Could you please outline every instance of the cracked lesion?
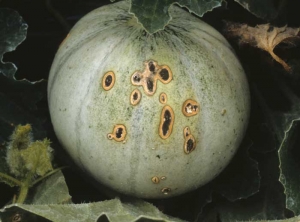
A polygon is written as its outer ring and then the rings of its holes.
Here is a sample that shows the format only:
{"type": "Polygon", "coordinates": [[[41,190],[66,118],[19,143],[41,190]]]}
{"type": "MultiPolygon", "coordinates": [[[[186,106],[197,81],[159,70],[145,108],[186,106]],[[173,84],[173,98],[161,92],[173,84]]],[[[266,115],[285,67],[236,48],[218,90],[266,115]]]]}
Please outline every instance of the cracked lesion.
{"type": "Polygon", "coordinates": [[[187,100],[183,103],[182,110],[183,114],[188,117],[191,116],[193,116],[199,113],[200,109],[200,105],[197,101],[189,99],[187,100]]]}
{"type": "Polygon", "coordinates": [[[116,125],[115,125],[112,133],[110,133],[107,135],[108,139],[112,140],[113,139],[118,142],[120,142],[124,141],[127,133],[126,128],[124,125],[120,124],[116,125]]]}
{"type": "Polygon", "coordinates": [[[157,61],[151,60],[147,60],[149,61],[144,62],[144,67],[145,67],[143,71],[137,71],[132,74],[131,79],[131,83],[134,85],[143,87],[146,94],[150,96],[154,95],[156,91],[157,87],[157,82],[158,80],[165,84],[169,83],[172,79],[172,73],[170,68],[166,65],[158,65],[157,61]]]}

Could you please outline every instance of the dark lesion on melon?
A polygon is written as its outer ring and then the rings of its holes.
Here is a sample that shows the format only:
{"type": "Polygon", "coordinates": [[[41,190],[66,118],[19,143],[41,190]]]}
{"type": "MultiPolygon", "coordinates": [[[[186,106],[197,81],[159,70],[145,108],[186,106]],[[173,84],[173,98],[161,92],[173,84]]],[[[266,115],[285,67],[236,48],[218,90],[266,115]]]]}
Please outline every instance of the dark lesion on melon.
{"type": "Polygon", "coordinates": [[[190,139],[187,140],[186,145],[186,152],[189,153],[195,148],[195,144],[194,140],[190,138],[190,139]]]}
{"type": "Polygon", "coordinates": [[[105,86],[108,87],[111,85],[113,79],[111,75],[108,75],[105,80],[105,86]]]}
{"type": "Polygon", "coordinates": [[[182,109],[183,114],[188,117],[197,115],[198,114],[200,110],[200,106],[198,102],[194,100],[190,99],[186,100],[183,104],[182,109]]]}
{"type": "Polygon", "coordinates": [[[169,106],[165,106],[162,111],[160,120],[159,133],[159,134],[162,139],[166,139],[171,135],[173,127],[175,116],[175,115],[171,107],[169,106]]]}
{"type": "Polygon", "coordinates": [[[126,141],[125,140],[127,134],[126,127],[124,125],[120,124],[116,125],[115,125],[112,133],[110,133],[107,135],[108,139],[112,140],[113,139],[118,142],[126,141]]]}
{"type": "Polygon", "coordinates": [[[184,152],[187,154],[191,153],[194,149],[195,151],[196,145],[196,141],[194,137],[191,133],[191,131],[189,127],[185,127],[183,131],[184,135],[184,152]]]}
{"type": "Polygon", "coordinates": [[[160,77],[165,81],[167,81],[168,80],[170,76],[168,70],[166,69],[162,69],[159,73],[160,77]]]}
{"type": "Polygon", "coordinates": [[[102,81],[102,85],[103,89],[107,91],[111,89],[112,89],[113,85],[114,87],[115,80],[115,76],[114,72],[110,71],[106,73],[105,74],[103,77],[102,81]]]}
{"type": "Polygon", "coordinates": [[[165,137],[168,132],[170,127],[171,121],[172,123],[172,118],[171,114],[169,110],[166,110],[164,113],[164,120],[162,128],[163,135],[164,135],[165,137]]]}
{"type": "Polygon", "coordinates": [[[153,62],[154,61],[150,61],[148,64],[148,67],[150,72],[154,73],[156,68],[153,62]]]}
{"type": "Polygon", "coordinates": [[[149,96],[153,96],[156,91],[157,86],[157,82],[158,80],[165,84],[169,83],[172,79],[172,73],[170,69],[167,65],[158,65],[157,61],[151,60],[149,60],[143,63],[145,67],[143,71],[137,71],[132,74],[131,79],[132,84],[135,85],[139,86],[143,86],[145,93],[149,96]]]}
{"type": "Polygon", "coordinates": [[[138,104],[140,102],[141,98],[141,92],[137,89],[133,90],[133,91],[130,96],[130,101],[131,105],[135,105],[134,106],[138,104]]]}

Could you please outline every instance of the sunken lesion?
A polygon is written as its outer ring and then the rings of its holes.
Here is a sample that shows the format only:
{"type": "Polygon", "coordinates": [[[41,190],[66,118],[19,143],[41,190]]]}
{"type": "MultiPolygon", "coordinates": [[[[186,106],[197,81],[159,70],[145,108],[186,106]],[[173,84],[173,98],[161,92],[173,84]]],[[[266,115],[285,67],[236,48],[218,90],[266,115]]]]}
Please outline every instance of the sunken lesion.
{"type": "Polygon", "coordinates": [[[174,123],[175,117],[175,115],[173,109],[169,106],[168,105],[164,107],[161,113],[159,129],[159,134],[162,139],[166,139],[171,135],[174,123]]]}
{"type": "Polygon", "coordinates": [[[112,133],[110,133],[107,135],[108,139],[112,140],[113,139],[118,142],[126,141],[125,140],[127,134],[126,127],[124,125],[120,124],[116,125],[115,125],[112,133]]]}
{"type": "Polygon", "coordinates": [[[151,180],[154,184],[158,184],[160,181],[159,177],[155,176],[151,178],[151,180]]]}
{"type": "Polygon", "coordinates": [[[163,188],[162,188],[161,192],[165,195],[167,195],[171,192],[171,188],[167,187],[163,188]]]}
{"type": "Polygon", "coordinates": [[[184,151],[187,155],[188,154],[195,150],[196,146],[196,141],[194,137],[191,133],[191,131],[189,127],[185,127],[183,131],[185,141],[184,142],[184,151]]]}
{"type": "Polygon", "coordinates": [[[142,96],[141,92],[137,89],[133,90],[130,96],[130,102],[133,106],[137,105],[140,101],[142,96]]]}
{"type": "Polygon", "coordinates": [[[193,116],[198,114],[200,110],[200,105],[197,101],[189,99],[187,100],[183,103],[182,110],[183,114],[188,117],[193,116]]]}
{"type": "Polygon", "coordinates": [[[103,89],[107,91],[111,89],[112,89],[113,85],[114,87],[115,81],[115,76],[114,72],[110,71],[106,73],[105,74],[102,79],[102,85],[103,89]]]}
{"type": "Polygon", "coordinates": [[[143,87],[146,94],[150,96],[154,95],[156,91],[157,87],[157,82],[158,80],[165,84],[169,83],[172,80],[173,76],[171,69],[166,65],[158,65],[157,61],[151,60],[149,60],[144,63],[145,67],[143,71],[137,71],[132,74],[131,79],[131,83],[134,85],[143,87]]]}
{"type": "Polygon", "coordinates": [[[159,99],[160,103],[165,104],[167,103],[167,94],[166,93],[162,93],[159,95],[159,99]]]}

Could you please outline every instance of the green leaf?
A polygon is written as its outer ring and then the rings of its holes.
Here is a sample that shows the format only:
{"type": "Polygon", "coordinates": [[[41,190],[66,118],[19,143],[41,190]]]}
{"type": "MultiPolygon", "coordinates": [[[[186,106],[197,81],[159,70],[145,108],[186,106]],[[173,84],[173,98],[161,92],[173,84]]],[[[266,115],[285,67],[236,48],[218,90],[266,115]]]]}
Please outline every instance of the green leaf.
{"type": "Polygon", "coordinates": [[[273,0],[234,0],[237,2],[250,12],[256,16],[263,19],[267,20],[271,20],[275,19],[278,15],[278,13],[277,9],[275,5],[275,1],[273,0]]]}
{"type": "Polygon", "coordinates": [[[216,191],[229,200],[234,201],[238,199],[242,199],[247,198],[251,196],[259,191],[260,183],[260,176],[258,168],[258,163],[254,160],[249,157],[249,149],[252,145],[248,138],[245,138],[239,149],[234,157],[230,163],[227,167],[213,182],[213,190],[216,191]]]}
{"type": "Polygon", "coordinates": [[[2,61],[4,53],[14,51],[18,45],[25,40],[28,26],[27,25],[17,12],[11,9],[6,8],[2,8],[0,11],[0,40],[1,38],[0,45],[0,72],[2,73],[9,78],[13,79],[15,73],[17,69],[15,65],[11,63],[3,63],[3,61],[2,61]]]}
{"type": "Polygon", "coordinates": [[[64,176],[61,171],[59,171],[54,174],[43,180],[38,184],[34,187],[30,191],[29,195],[26,201],[26,204],[35,204],[39,205],[48,204],[62,204],[71,203],[71,197],[69,194],[69,192],[64,176]]]}
{"type": "Polygon", "coordinates": [[[286,199],[286,204],[287,208],[293,211],[296,215],[300,215],[300,156],[299,148],[300,142],[299,138],[300,128],[300,118],[292,122],[288,130],[286,131],[285,136],[279,150],[280,166],[280,182],[284,185],[285,189],[286,199]]]}
{"type": "Polygon", "coordinates": [[[15,79],[15,74],[17,69],[15,65],[8,62],[5,63],[2,61],[4,53],[13,51],[26,37],[27,29],[27,25],[19,14],[13,10],[4,8],[0,8],[0,13],[0,144],[4,145],[16,125],[20,124],[24,125],[28,123],[31,123],[33,127],[33,132],[38,140],[45,137],[45,133],[42,124],[47,117],[45,112],[41,112],[41,110],[37,110],[36,103],[42,99],[46,93],[46,81],[30,82],[24,79],[19,81],[15,79]]]}
{"type": "Polygon", "coordinates": [[[259,159],[261,176],[262,180],[261,181],[260,191],[247,199],[233,202],[224,201],[218,202],[218,211],[222,222],[240,221],[251,220],[269,220],[282,219],[286,218],[285,211],[286,213],[285,204],[285,196],[283,192],[283,188],[282,184],[278,181],[279,173],[278,163],[279,163],[277,152],[273,151],[265,154],[259,155],[257,158],[259,159]]]}
{"type": "Polygon", "coordinates": [[[84,204],[64,204],[42,205],[11,205],[6,207],[2,210],[0,210],[0,218],[4,221],[13,216],[18,212],[23,217],[30,218],[32,222],[37,221],[41,221],[42,218],[52,221],[104,221],[115,222],[146,221],[177,222],[183,221],[182,220],[165,215],[152,205],[141,200],[132,200],[128,202],[121,203],[121,201],[117,199],[110,200],[101,202],[84,204]],[[35,218],[31,216],[35,214],[35,218]]]}
{"type": "Polygon", "coordinates": [[[186,7],[190,12],[195,14],[200,17],[208,11],[210,11],[215,8],[221,6],[222,0],[131,0],[131,5],[130,12],[134,14],[142,25],[151,34],[163,29],[168,23],[171,19],[169,12],[170,6],[176,3],[182,7],[186,7]]]}

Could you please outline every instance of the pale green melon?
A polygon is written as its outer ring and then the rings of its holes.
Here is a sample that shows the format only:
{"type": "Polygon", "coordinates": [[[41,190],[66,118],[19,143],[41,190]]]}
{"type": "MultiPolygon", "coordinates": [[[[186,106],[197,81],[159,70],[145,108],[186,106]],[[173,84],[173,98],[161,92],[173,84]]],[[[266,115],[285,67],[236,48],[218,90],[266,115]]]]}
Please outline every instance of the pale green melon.
{"type": "Polygon", "coordinates": [[[171,21],[164,30],[151,35],[144,31],[142,27],[128,11],[129,6],[127,2],[119,2],[95,10],[84,17],[76,24],[58,50],[51,69],[48,87],[48,97],[52,122],[58,139],[76,163],[86,172],[101,183],[119,192],[143,198],[163,198],[178,195],[195,189],[205,184],[217,176],[230,161],[240,144],[247,126],[250,102],[247,81],[243,70],[231,47],[221,34],[207,24],[175,5],[170,8],[171,21]]]}

